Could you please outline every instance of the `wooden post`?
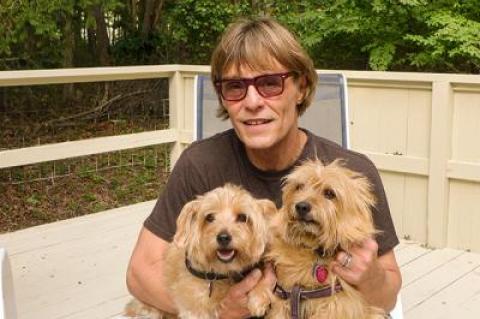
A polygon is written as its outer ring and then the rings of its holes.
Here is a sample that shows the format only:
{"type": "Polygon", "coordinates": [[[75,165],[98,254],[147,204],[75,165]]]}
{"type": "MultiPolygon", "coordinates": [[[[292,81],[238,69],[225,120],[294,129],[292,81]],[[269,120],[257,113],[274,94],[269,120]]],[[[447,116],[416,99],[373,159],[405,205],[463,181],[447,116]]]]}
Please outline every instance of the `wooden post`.
{"type": "Polygon", "coordinates": [[[176,130],[177,138],[170,155],[170,170],[173,168],[181,153],[193,140],[194,120],[194,115],[195,83],[195,78],[194,74],[184,74],[177,70],[169,80],[169,121],[170,129],[176,130]]]}
{"type": "Polygon", "coordinates": [[[453,90],[450,82],[444,81],[434,81],[432,87],[432,116],[430,146],[429,179],[428,183],[427,238],[427,245],[434,247],[445,247],[447,241],[448,217],[449,182],[447,174],[447,163],[451,155],[453,90]]]}

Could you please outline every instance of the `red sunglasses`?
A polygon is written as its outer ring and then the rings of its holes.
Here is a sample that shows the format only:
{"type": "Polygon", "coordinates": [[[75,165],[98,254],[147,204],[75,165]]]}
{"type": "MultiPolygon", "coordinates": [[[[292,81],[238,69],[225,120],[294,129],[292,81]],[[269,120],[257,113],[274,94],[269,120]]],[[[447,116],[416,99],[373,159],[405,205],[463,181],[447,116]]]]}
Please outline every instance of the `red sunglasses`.
{"type": "Polygon", "coordinates": [[[214,83],[217,91],[225,101],[239,101],[245,98],[249,86],[253,85],[261,96],[266,98],[281,95],[284,90],[284,80],[295,73],[293,72],[287,72],[283,73],[267,74],[257,76],[252,78],[224,79],[215,81],[214,83]]]}

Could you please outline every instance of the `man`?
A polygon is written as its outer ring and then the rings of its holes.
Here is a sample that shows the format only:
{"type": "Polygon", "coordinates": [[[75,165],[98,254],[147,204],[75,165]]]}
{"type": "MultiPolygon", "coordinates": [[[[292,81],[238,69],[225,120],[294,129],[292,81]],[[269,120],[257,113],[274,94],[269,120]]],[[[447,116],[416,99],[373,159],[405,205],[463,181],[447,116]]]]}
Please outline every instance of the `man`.
{"type": "MultiPolygon", "coordinates": [[[[374,209],[374,220],[376,227],[382,231],[375,239],[370,239],[351,249],[350,256],[341,251],[336,257],[335,273],[357,288],[369,303],[389,311],[393,308],[401,285],[401,277],[392,248],[398,243],[381,181],[374,165],[363,155],[347,150],[298,127],[298,119],[310,104],[314,94],[317,78],[313,63],[290,32],[272,19],[261,18],[240,21],[231,25],[226,31],[212,56],[212,80],[216,88],[220,104],[218,115],[224,119],[229,118],[234,129],[192,144],[181,156],[173,170],[165,190],[160,197],[152,213],[145,222],[132,256],[127,276],[127,282],[130,292],[141,301],[168,312],[175,313],[176,309],[165,289],[162,277],[164,266],[163,253],[174,235],[176,217],[185,203],[197,196],[228,182],[241,185],[258,198],[269,198],[281,207],[281,180],[294,166],[309,158],[317,156],[326,163],[342,157],[349,168],[360,172],[367,176],[374,187],[377,203],[374,209]]],[[[258,269],[232,288],[219,309],[219,318],[248,318],[250,314],[246,307],[247,293],[261,280],[275,288],[275,275],[270,266],[262,273],[258,269]]]]}

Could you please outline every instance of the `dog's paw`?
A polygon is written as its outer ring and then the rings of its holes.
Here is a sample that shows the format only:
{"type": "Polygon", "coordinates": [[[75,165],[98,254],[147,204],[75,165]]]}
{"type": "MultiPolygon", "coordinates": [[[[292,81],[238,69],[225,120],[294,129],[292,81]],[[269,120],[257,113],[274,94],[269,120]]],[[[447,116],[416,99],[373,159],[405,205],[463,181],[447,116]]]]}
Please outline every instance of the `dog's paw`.
{"type": "Polygon", "coordinates": [[[132,299],[126,306],[124,312],[123,317],[128,319],[168,319],[169,317],[156,309],[143,303],[136,299],[132,299]]]}
{"type": "Polygon", "coordinates": [[[266,289],[267,290],[254,289],[249,293],[247,306],[252,316],[257,317],[263,317],[267,312],[270,309],[272,297],[270,290],[266,289]]]}
{"type": "Polygon", "coordinates": [[[257,299],[253,299],[248,301],[248,308],[250,312],[250,314],[254,317],[262,317],[265,315],[268,310],[270,306],[269,302],[260,301],[257,299]]]}

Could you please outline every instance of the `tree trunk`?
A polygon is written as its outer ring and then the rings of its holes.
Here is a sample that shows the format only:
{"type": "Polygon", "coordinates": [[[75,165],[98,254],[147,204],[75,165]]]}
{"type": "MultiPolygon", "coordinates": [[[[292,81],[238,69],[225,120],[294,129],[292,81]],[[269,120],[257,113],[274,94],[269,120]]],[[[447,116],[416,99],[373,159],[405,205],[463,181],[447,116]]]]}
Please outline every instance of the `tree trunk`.
{"type": "Polygon", "coordinates": [[[96,23],[96,27],[95,31],[96,35],[96,48],[97,60],[101,66],[107,66],[111,65],[109,50],[109,38],[103,10],[100,5],[94,5],[91,9],[91,14],[95,19],[96,23]]]}
{"type": "MultiPolygon", "coordinates": [[[[64,30],[63,35],[64,33],[63,48],[64,53],[63,56],[63,68],[73,68],[73,62],[74,48],[75,44],[74,35],[72,27],[72,15],[68,13],[65,13],[64,18],[64,30]]],[[[66,102],[71,101],[71,97],[73,96],[73,90],[74,88],[73,83],[68,83],[63,85],[63,101],[66,102]]]]}
{"type": "MultiPolygon", "coordinates": [[[[84,56],[85,52],[83,49],[83,45],[88,39],[87,34],[85,34],[85,29],[83,13],[83,9],[75,6],[72,18],[73,38],[74,43],[73,58],[73,65],[77,66],[78,64],[83,66],[84,60],[79,59],[79,57],[84,56]]],[[[91,61],[91,59],[88,60],[91,61]]]]}
{"type": "Polygon", "coordinates": [[[144,12],[142,30],[142,34],[144,38],[147,38],[148,36],[151,32],[153,17],[154,12],[153,14],[155,0],[144,0],[144,12]]]}
{"type": "Polygon", "coordinates": [[[0,113],[4,113],[6,112],[7,98],[6,89],[5,87],[1,87],[0,90],[0,113]]]}
{"type": "Polygon", "coordinates": [[[156,6],[155,9],[155,14],[153,24],[153,28],[155,28],[159,25],[160,19],[160,18],[165,1],[163,0],[157,0],[156,6]]]}
{"type": "MultiPolygon", "coordinates": [[[[100,66],[110,66],[111,62],[109,52],[109,40],[107,27],[103,10],[100,5],[93,5],[90,10],[92,15],[95,18],[96,24],[95,32],[96,36],[96,46],[97,60],[100,66]]],[[[110,88],[109,82],[103,82],[103,94],[100,100],[100,104],[107,100],[109,96],[110,88]]]]}
{"type": "Polygon", "coordinates": [[[126,20],[127,30],[124,31],[127,35],[132,33],[134,31],[138,30],[138,14],[137,1],[135,0],[128,0],[127,3],[127,9],[126,11],[127,15],[126,20]]]}
{"type": "Polygon", "coordinates": [[[158,24],[162,9],[164,4],[164,0],[144,0],[144,12],[142,28],[142,35],[146,38],[149,36],[158,24]]]}
{"type": "Polygon", "coordinates": [[[83,21],[87,36],[87,46],[90,57],[93,62],[92,64],[95,65],[97,64],[96,57],[96,38],[95,25],[91,25],[93,24],[88,22],[91,21],[92,17],[94,18],[93,11],[94,10],[90,7],[86,7],[84,10],[84,17],[83,21]]]}

